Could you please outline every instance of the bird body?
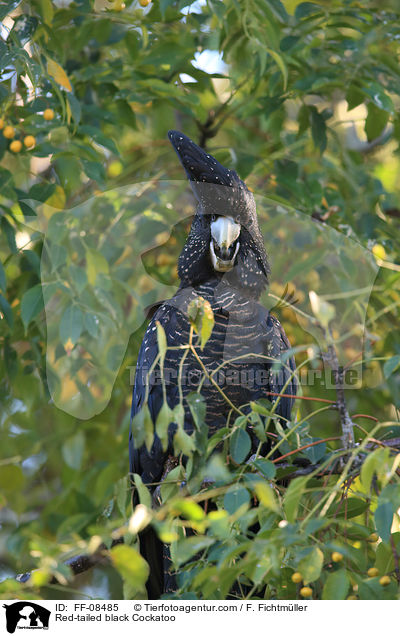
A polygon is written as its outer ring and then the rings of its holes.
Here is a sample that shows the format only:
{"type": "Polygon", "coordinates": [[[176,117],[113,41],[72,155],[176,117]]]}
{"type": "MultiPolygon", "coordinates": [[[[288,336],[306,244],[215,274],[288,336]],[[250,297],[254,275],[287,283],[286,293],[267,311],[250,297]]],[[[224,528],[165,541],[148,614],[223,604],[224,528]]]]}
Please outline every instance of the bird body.
{"type": "MultiPolygon", "coordinates": [[[[169,137],[186,171],[199,205],[187,240],[179,259],[178,268],[181,284],[177,293],[158,308],[148,326],[139,353],[133,392],[132,418],[146,403],[154,424],[166,397],[170,410],[182,403],[184,411],[183,430],[189,435],[194,434],[195,427],[186,396],[199,388],[206,405],[205,421],[209,437],[225,425],[231,408],[243,413],[250,402],[282,391],[294,397],[296,390],[294,358],[284,359],[277,372],[276,365],[290,345],[280,324],[258,301],[268,281],[269,267],[256,215],[254,198],[235,172],[225,168],[182,133],[171,131],[169,137]],[[202,350],[197,340],[193,341],[195,351],[183,347],[188,344],[191,331],[188,307],[199,297],[208,303],[214,315],[214,323],[211,335],[202,350]],[[167,344],[162,373],[157,362],[159,352],[157,322],[163,328],[167,344]]],[[[150,451],[143,445],[137,449],[130,434],[130,472],[139,474],[146,485],[162,480],[167,458],[174,455],[174,437],[178,425],[171,421],[164,444],[156,434],[150,451]]],[[[162,562],[166,554],[153,529],[149,528],[142,536],[141,551],[150,564],[151,572],[147,587],[149,598],[156,598],[165,590],[162,562]]],[[[279,398],[275,410],[284,422],[290,419],[292,398],[279,398]]],[[[248,430],[252,439],[254,453],[259,443],[250,426],[248,430]]]]}

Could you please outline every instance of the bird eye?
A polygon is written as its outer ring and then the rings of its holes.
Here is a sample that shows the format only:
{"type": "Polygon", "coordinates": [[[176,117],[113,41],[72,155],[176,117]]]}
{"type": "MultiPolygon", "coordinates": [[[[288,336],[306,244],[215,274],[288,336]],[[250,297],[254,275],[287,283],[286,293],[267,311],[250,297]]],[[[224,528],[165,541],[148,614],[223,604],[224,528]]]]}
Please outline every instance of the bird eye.
{"type": "Polygon", "coordinates": [[[211,220],[213,223],[216,219],[216,216],[217,215],[213,214],[211,216],[211,220]]]}
{"type": "Polygon", "coordinates": [[[237,223],[240,223],[240,215],[237,215],[235,219],[236,224],[237,223]]]}

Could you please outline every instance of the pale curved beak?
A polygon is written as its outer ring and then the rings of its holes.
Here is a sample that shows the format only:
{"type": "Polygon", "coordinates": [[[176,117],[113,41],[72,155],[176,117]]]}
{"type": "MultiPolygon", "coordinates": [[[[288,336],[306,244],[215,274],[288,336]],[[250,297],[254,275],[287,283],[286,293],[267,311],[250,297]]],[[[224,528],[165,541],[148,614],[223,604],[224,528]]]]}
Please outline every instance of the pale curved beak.
{"type": "Polygon", "coordinates": [[[240,234],[241,226],[235,222],[233,218],[229,216],[222,216],[211,223],[211,231],[210,254],[214,269],[217,271],[225,272],[230,270],[234,266],[234,262],[240,246],[238,239],[240,234]],[[236,246],[233,245],[237,241],[236,246]]]}

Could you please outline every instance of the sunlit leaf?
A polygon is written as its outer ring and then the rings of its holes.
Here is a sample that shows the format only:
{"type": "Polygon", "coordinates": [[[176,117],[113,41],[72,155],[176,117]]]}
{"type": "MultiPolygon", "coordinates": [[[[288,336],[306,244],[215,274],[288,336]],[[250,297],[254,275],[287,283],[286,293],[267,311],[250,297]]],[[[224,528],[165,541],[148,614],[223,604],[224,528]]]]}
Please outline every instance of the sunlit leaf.
{"type": "Polygon", "coordinates": [[[57,83],[68,91],[72,91],[72,87],[69,80],[67,75],[62,67],[56,62],[48,57],[47,64],[47,71],[50,76],[52,76],[57,83]]]}

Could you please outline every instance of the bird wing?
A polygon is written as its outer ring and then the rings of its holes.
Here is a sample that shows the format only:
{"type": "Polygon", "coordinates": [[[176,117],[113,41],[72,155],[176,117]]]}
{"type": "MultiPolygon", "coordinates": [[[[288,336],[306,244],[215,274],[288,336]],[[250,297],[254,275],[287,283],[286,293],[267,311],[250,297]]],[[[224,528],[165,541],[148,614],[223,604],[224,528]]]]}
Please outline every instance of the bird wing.
{"type": "Polygon", "coordinates": [[[149,372],[158,354],[158,347],[156,331],[156,314],[150,322],[142,342],[138,357],[132,398],[131,419],[131,427],[129,439],[130,474],[137,473],[141,476],[144,483],[151,483],[159,480],[162,473],[165,454],[162,450],[160,440],[155,436],[152,448],[149,453],[144,445],[140,448],[135,447],[132,429],[132,420],[144,405],[146,394],[146,384],[149,383],[147,403],[153,423],[163,403],[162,387],[155,382],[149,372]]]}

